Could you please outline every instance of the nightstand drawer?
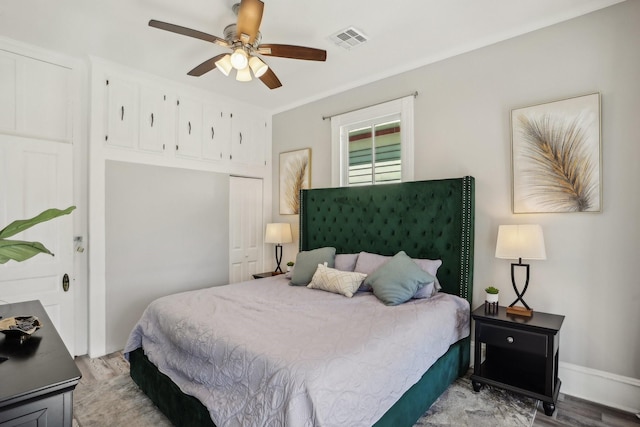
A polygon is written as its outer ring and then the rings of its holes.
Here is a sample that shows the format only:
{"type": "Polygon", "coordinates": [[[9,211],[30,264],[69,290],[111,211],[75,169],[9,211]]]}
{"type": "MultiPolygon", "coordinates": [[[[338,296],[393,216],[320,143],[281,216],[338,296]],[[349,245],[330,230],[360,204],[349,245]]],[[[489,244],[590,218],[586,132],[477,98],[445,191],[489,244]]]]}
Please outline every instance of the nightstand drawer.
{"type": "Polygon", "coordinates": [[[547,356],[547,335],[530,332],[477,322],[475,328],[479,328],[478,337],[480,341],[490,345],[547,356]]]}

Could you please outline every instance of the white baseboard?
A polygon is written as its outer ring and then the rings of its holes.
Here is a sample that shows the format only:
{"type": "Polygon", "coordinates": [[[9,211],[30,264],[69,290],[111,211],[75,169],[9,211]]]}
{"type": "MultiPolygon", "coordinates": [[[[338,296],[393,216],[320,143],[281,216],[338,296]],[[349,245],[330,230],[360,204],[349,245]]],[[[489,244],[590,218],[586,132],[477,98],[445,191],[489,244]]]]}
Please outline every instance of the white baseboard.
{"type": "Polygon", "coordinates": [[[607,372],[584,367],[564,362],[559,362],[559,377],[562,382],[561,393],[590,401],[632,413],[640,413],[640,380],[607,372]]]}

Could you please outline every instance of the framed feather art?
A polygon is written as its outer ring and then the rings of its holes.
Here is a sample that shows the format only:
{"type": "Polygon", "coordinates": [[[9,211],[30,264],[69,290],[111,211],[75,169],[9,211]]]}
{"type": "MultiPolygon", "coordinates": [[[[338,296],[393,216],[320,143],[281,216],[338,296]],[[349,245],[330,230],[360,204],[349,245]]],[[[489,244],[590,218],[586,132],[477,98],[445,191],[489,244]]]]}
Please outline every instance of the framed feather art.
{"type": "Polygon", "coordinates": [[[300,189],[311,189],[311,148],[306,148],[298,150],[280,153],[279,189],[280,193],[279,201],[280,211],[280,215],[295,214],[299,214],[300,196],[300,189]]]}
{"type": "Polygon", "coordinates": [[[512,150],[512,200],[514,213],[591,212],[600,212],[602,203],[601,180],[601,146],[600,93],[596,93],[547,103],[515,109],[511,110],[512,150]]]}

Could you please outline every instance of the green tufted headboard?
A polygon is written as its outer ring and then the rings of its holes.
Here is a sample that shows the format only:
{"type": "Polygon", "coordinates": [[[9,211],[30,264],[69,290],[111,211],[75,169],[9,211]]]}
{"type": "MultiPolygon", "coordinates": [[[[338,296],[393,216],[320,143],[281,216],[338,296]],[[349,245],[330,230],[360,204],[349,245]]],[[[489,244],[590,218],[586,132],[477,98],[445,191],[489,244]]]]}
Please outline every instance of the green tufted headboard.
{"type": "Polygon", "coordinates": [[[442,259],[443,263],[438,272],[438,278],[445,292],[461,296],[471,303],[473,274],[474,225],[474,177],[467,176],[462,178],[411,182],[382,185],[302,190],[300,208],[300,250],[308,250],[328,246],[336,247],[336,253],[356,253],[363,251],[385,255],[393,255],[402,249],[413,258],[442,259]]]}

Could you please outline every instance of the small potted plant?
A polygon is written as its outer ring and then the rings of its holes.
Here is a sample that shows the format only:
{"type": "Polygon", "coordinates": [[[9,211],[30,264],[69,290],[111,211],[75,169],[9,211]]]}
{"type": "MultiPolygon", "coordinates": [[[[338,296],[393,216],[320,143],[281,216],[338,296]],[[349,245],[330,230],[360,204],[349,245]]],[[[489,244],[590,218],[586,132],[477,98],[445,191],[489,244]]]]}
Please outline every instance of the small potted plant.
{"type": "Polygon", "coordinates": [[[287,263],[287,272],[290,272],[291,271],[293,266],[294,266],[294,262],[290,261],[288,262],[287,263]]]}
{"type": "Polygon", "coordinates": [[[498,312],[499,289],[492,286],[485,288],[486,295],[485,298],[485,314],[497,314],[498,312]]]}
{"type": "Polygon", "coordinates": [[[485,288],[486,296],[485,298],[486,302],[491,303],[497,303],[499,298],[499,289],[496,288],[492,286],[488,286],[490,287],[485,288]]]}

